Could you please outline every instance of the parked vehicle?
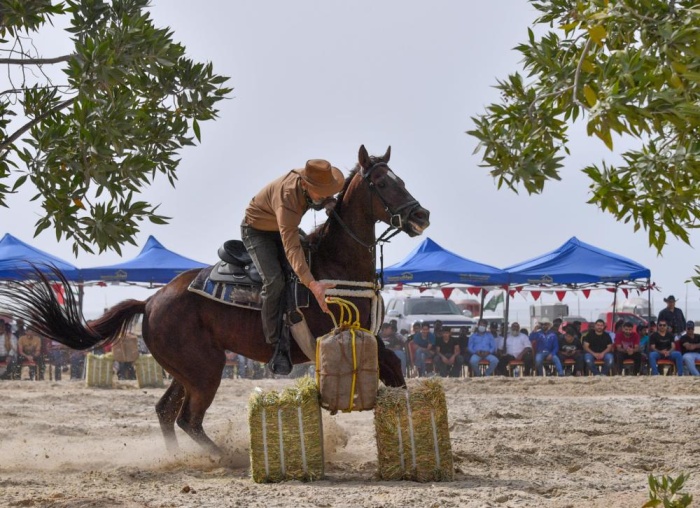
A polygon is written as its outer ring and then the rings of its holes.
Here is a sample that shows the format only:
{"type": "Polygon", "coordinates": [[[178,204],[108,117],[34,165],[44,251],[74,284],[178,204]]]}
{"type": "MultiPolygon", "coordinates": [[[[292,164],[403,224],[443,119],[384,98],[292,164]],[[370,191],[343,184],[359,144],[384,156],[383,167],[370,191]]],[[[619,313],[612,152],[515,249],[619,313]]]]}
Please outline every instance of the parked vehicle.
{"type": "Polygon", "coordinates": [[[440,320],[444,327],[451,328],[451,335],[457,337],[461,327],[467,327],[469,333],[476,324],[475,319],[464,315],[459,307],[451,300],[430,296],[407,297],[391,299],[386,307],[385,323],[396,319],[398,330],[405,329],[411,331],[414,323],[418,322],[429,323],[432,332],[435,320],[440,320]]]}

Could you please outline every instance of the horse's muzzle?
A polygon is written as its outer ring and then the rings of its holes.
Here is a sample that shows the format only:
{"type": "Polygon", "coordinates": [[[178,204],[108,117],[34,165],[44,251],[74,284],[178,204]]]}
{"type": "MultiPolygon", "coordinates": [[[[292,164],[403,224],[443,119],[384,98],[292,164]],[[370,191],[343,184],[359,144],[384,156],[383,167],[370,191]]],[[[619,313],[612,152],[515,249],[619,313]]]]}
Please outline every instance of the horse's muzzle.
{"type": "Polygon", "coordinates": [[[407,218],[404,222],[404,230],[408,235],[412,237],[421,235],[423,232],[430,224],[429,218],[430,214],[429,210],[426,209],[419,205],[411,210],[407,218]]]}

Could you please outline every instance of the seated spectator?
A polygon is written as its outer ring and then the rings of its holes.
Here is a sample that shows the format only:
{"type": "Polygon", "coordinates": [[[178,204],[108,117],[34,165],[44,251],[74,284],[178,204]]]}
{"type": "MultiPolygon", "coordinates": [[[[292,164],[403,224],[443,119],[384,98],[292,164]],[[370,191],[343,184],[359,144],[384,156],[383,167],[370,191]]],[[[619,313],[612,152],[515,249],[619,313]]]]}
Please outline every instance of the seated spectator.
{"type": "Polygon", "coordinates": [[[618,372],[622,372],[623,361],[630,359],[634,361],[634,375],[638,375],[640,371],[642,356],[640,349],[640,337],[633,329],[633,322],[627,321],[623,323],[620,331],[616,333],[614,343],[618,372]]]}
{"type": "Polygon", "coordinates": [[[700,335],[695,335],[695,323],[692,321],[687,321],[686,326],[686,331],[680,339],[681,351],[684,364],[689,374],[695,376],[700,376],[700,373],[695,363],[696,361],[700,360],[700,335]]]}
{"type": "Polygon", "coordinates": [[[650,336],[650,342],[649,363],[652,375],[659,375],[658,367],[657,363],[659,359],[669,359],[675,363],[677,373],[678,377],[683,375],[683,362],[681,352],[674,349],[674,335],[670,332],[669,327],[667,322],[663,320],[657,320],[657,331],[650,336]]]}
{"type": "Polygon", "coordinates": [[[580,340],[576,335],[576,329],[572,326],[567,326],[564,331],[564,335],[559,342],[559,351],[558,353],[562,366],[565,366],[565,360],[574,360],[574,376],[580,376],[583,374],[584,364],[584,353],[582,344],[580,340]]]}
{"type": "Polygon", "coordinates": [[[434,334],[430,332],[430,327],[428,323],[423,323],[420,328],[420,332],[413,335],[412,340],[415,345],[416,345],[415,356],[413,360],[418,371],[419,378],[425,376],[426,372],[426,359],[432,359],[434,355],[434,349],[436,341],[434,334]]]}
{"type": "Polygon", "coordinates": [[[464,326],[460,327],[459,338],[458,337],[460,348],[460,353],[465,359],[469,357],[468,350],[469,332],[467,327],[464,326]]]}
{"type": "Polygon", "coordinates": [[[468,351],[470,356],[469,363],[472,373],[476,377],[482,376],[478,365],[481,360],[485,360],[490,362],[484,376],[492,376],[498,364],[498,359],[495,355],[496,351],[496,347],[495,340],[492,334],[487,331],[487,322],[483,319],[478,321],[477,330],[469,336],[468,351]]]}
{"type": "Polygon", "coordinates": [[[442,377],[460,377],[464,359],[460,353],[459,340],[451,337],[451,333],[449,328],[443,327],[441,333],[441,337],[437,341],[435,349],[434,364],[438,374],[442,377]]]}
{"type": "Polygon", "coordinates": [[[397,332],[396,331],[392,323],[384,323],[381,328],[380,332],[380,336],[387,348],[392,350],[400,360],[402,372],[405,376],[407,363],[405,347],[406,343],[406,338],[397,332]]]}
{"type": "Polygon", "coordinates": [[[16,359],[17,340],[12,333],[12,327],[10,323],[0,319],[0,362],[4,362],[6,364],[5,371],[0,377],[0,379],[15,379],[17,370],[16,359]]]}
{"type": "Polygon", "coordinates": [[[605,331],[605,323],[601,318],[595,322],[593,330],[589,329],[583,338],[584,360],[589,372],[596,376],[601,374],[600,370],[595,362],[598,361],[603,361],[603,366],[602,375],[608,375],[614,363],[613,344],[610,334],[605,331]]]}
{"type": "Polygon", "coordinates": [[[530,339],[534,346],[535,360],[535,373],[544,376],[544,362],[551,362],[554,366],[559,376],[563,376],[564,374],[561,363],[557,354],[559,347],[557,336],[555,332],[551,329],[552,322],[547,318],[541,318],[539,322],[539,330],[535,331],[531,334],[530,339]]]}
{"type": "Polygon", "coordinates": [[[489,326],[489,330],[494,339],[496,346],[496,356],[500,357],[503,353],[504,345],[504,341],[505,343],[504,337],[499,334],[499,325],[493,321],[489,326]]]}
{"type": "Polygon", "coordinates": [[[505,345],[497,367],[497,372],[502,375],[508,376],[507,367],[511,361],[523,361],[524,375],[530,375],[532,368],[534,356],[533,355],[532,345],[527,335],[521,332],[519,323],[513,322],[510,326],[510,334],[504,338],[505,345]]]}
{"type": "Polygon", "coordinates": [[[25,362],[34,362],[36,366],[30,368],[30,379],[34,379],[34,377],[39,375],[41,364],[43,363],[41,354],[42,340],[30,326],[18,340],[18,358],[20,366],[25,362]]]}
{"type": "Polygon", "coordinates": [[[649,329],[647,325],[639,324],[636,328],[637,333],[640,338],[640,352],[643,357],[648,355],[649,339],[649,329]]]}

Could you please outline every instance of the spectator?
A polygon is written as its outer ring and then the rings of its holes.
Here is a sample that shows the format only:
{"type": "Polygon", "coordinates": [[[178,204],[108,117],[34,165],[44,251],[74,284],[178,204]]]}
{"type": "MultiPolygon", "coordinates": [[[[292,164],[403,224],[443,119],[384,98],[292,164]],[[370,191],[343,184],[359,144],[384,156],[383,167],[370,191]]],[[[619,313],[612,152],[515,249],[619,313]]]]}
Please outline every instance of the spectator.
{"type": "Polygon", "coordinates": [[[560,343],[563,338],[563,332],[561,328],[563,322],[562,318],[556,317],[552,322],[552,327],[551,329],[553,333],[557,336],[557,339],[560,343]]]}
{"type": "Polygon", "coordinates": [[[576,329],[572,326],[567,326],[565,329],[564,335],[559,342],[559,358],[563,367],[566,365],[565,360],[574,360],[574,368],[573,372],[575,376],[580,376],[583,374],[584,364],[584,353],[582,344],[580,340],[576,335],[576,329]]]}
{"type": "Polygon", "coordinates": [[[546,317],[539,320],[540,329],[532,333],[530,337],[535,354],[535,373],[544,376],[544,362],[550,362],[554,365],[559,377],[564,375],[561,363],[557,354],[559,347],[557,336],[551,328],[552,322],[546,317]]]}
{"type": "Polygon", "coordinates": [[[657,323],[657,331],[650,336],[650,343],[649,362],[652,375],[659,375],[657,363],[659,359],[669,359],[675,363],[678,376],[683,376],[683,364],[681,352],[674,349],[674,339],[673,335],[669,329],[668,323],[664,319],[660,318],[657,323]]]}
{"type": "Polygon", "coordinates": [[[413,336],[412,340],[416,347],[415,352],[414,362],[417,369],[419,377],[425,376],[426,360],[434,358],[434,349],[436,341],[434,334],[430,332],[430,327],[428,323],[423,323],[420,328],[420,332],[413,336]]]}
{"type": "Polygon", "coordinates": [[[683,362],[689,374],[696,376],[700,376],[700,373],[695,363],[696,361],[700,360],[700,335],[695,335],[695,323],[692,321],[687,321],[686,326],[686,333],[680,338],[681,352],[683,355],[683,362]]]}
{"type": "Polygon", "coordinates": [[[16,376],[16,360],[17,340],[12,333],[12,328],[10,323],[0,319],[0,362],[5,362],[6,366],[5,371],[0,378],[5,380],[10,379],[14,379],[16,376]]]}
{"type": "Polygon", "coordinates": [[[387,348],[392,350],[400,360],[401,364],[402,373],[406,374],[406,354],[405,350],[406,338],[400,334],[397,333],[393,323],[383,323],[380,333],[380,336],[387,348]]]}
{"type": "Polygon", "coordinates": [[[504,338],[504,351],[498,362],[497,372],[502,375],[508,375],[507,369],[508,365],[511,361],[523,361],[524,375],[530,375],[533,363],[533,354],[532,345],[527,335],[521,332],[519,323],[513,322],[510,326],[510,335],[504,338]]]}
{"type": "Polygon", "coordinates": [[[581,329],[582,325],[581,321],[577,320],[575,320],[570,324],[573,328],[574,334],[577,339],[581,340],[582,336],[582,334],[581,329]]]}
{"type": "Polygon", "coordinates": [[[601,318],[595,322],[593,330],[588,330],[583,339],[584,360],[589,372],[596,376],[601,374],[596,361],[603,361],[603,366],[602,375],[609,375],[614,362],[613,347],[613,342],[610,336],[605,329],[605,323],[601,318]]]}
{"type": "Polygon", "coordinates": [[[464,360],[460,353],[459,340],[451,337],[450,329],[445,327],[441,332],[441,337],[437,341],[435,351],[434,362],[436,370],[441,377],[460,377],[464,360]]]}
{"type": "Polygon", "coordinates": [[[652,319],[649,323],[648,328],[648,332],[649,336],[650,336],[657,331],[657,323],[653,320],[652,319]]]}
{"type": "Polygon", "coordinates": [[[666,309],[661,310],[657,319],[657,324],[660,324],[662,320],[667,323],[669,329],[668,332],[676,337],[680,336],[686,330],[686,321],[683,313],[681,309],[675,306],[676,300],[672,294],[663,300],[667,305],[666,309]]]}
{"type": "Polygon", "coordinates": [[[463,326],[461,328],[460,326],[459,337],[460,353],[464,359],[468,358],[468,351],[469,331],[467,327],[463,326]]]}
{"type": "Polygon", "coordinates": [[[492,322],[489,326],[489,330],[494,339],[496,346],[496,356],[500,357],[503,353],[504,345],[504,337],[499,334],[499,327],[498,323],[492,322]]]}
{"type": "Polygon", "coordinates": [[[614,343],[618,372],[622,372],[623,361],[629,359],[634,360],[634,375],[638,375],[640,371],[642,355],[640,349],[640,337],[633,329],[633,322],[627,321],[623,323],[620,331],[616,333],[614,343]]]}
{"type": "Polygon", "coordinates": [[[30,326],[18,340],[18,357],[20,368],[23,362],[33,362],[37,365],[30,367],[30,379],[33,379],[38,376],[41,370],[42,360],[41,352],[42,342],[40,337],[36,333],[30,326]]]}
{"type": "Polygon", "coordinates": [[[648,355],[649,332],[649,328],[647,325],[639,324],[636,328],[637,333],[640,338],[640,353],[644,356],[648,355]]]}
{"type": "Polygon", "coordinates": [[[495,355],[496,351],[496,347],[495,340],[492,334],[487,331],[487,322],[482,319],[478,321],[477,330],[469,336],[468,348],[468,352],[471,356],[469,362],[472,373],[475,377],[481,376],[478,365],[481,360],[487,360],[489,365],[485,373],[486,376],[492,376],[498,364],[498,359],[495,355]]]}

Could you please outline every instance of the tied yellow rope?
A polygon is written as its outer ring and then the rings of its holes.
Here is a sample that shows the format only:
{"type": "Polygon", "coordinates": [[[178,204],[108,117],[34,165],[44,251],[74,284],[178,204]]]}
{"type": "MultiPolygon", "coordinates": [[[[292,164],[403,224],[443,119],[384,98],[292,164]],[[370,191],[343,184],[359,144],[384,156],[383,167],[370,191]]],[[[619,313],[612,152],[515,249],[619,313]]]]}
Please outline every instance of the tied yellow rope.
{"type": "MultiPolygon", "coordinates": [[[[353,410],[358,370],[356,344],[356,331],[359,330],[371,334],[368,330],[362,328],[360,324],[360,316],[359,311],[355,304],[347,300],[336,297],[326,297],[327,304],[335,304],[339,306],[340,310],[340,316],[337,321],[333,313],[330,314],[333,321],[335,330],[346,329],[351,332],[352,347],[353,367],[349,406],[344,412],[349,412],[353,410]]],[[[316,380],[318,385],[320,385],[320,347],[321,341],[317,341],[316,354],[316,380]]]]}

